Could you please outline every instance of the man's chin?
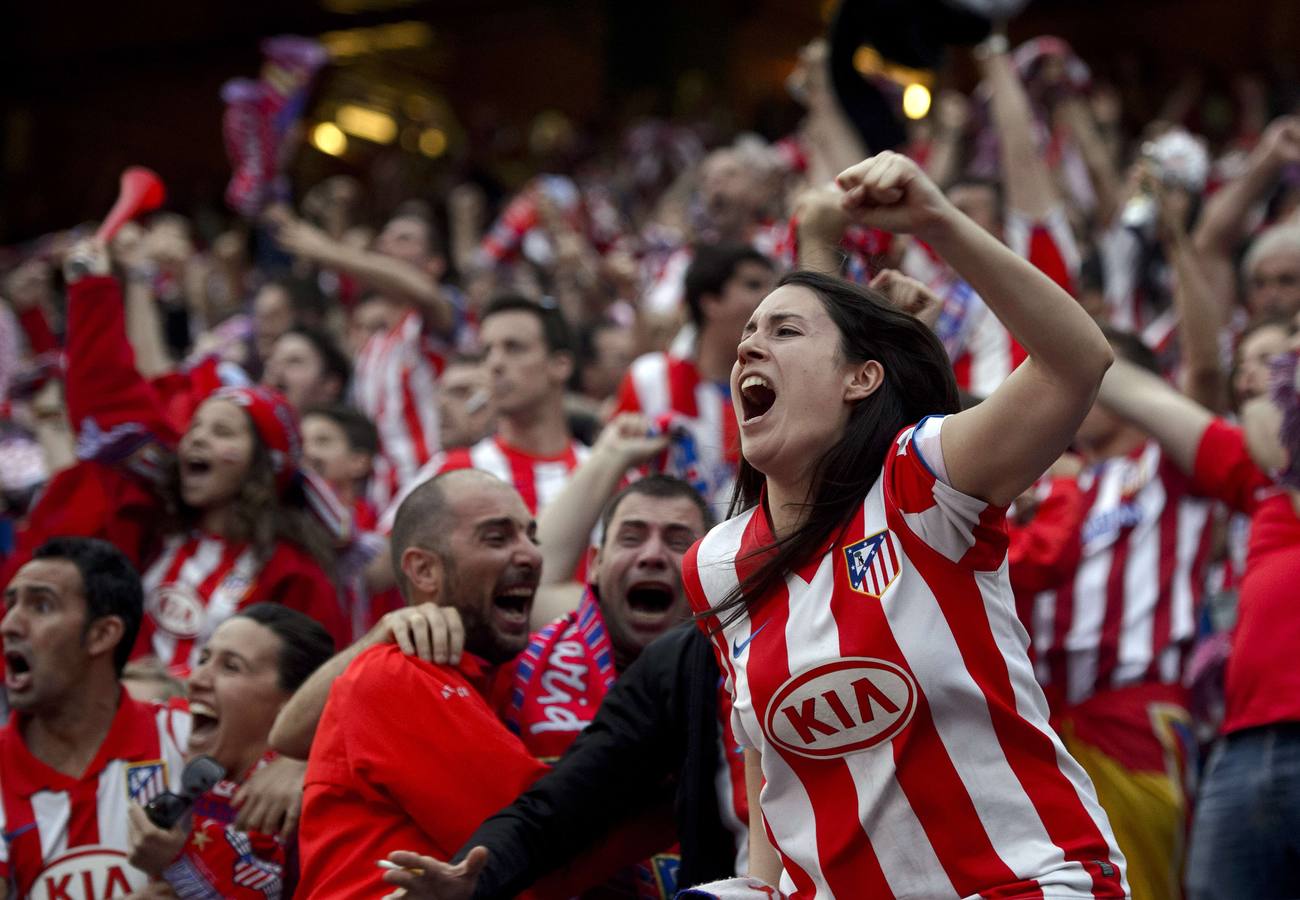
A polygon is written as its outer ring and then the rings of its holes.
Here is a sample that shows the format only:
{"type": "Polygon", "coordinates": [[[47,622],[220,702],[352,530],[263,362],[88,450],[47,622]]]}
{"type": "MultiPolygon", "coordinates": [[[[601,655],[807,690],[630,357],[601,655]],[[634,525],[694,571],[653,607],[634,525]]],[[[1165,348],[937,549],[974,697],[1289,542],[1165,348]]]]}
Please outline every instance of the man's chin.
{"type": "Polygon", "coordinates": [[[521,653],[527,647],[528,639],[527,633],[521,636],[496,633],[485,652],[476,653],[493,664],[503,664],[512,660],[521,653]]]}
{"type": "Polygon", "coordinates": [[[507,634],[483,621],[466,622],[466,630],[464,648],[467,653],[475,655],[493,665],[509,662],[527,646],[528,636],[527,630],[521,634],[507,634]]]}

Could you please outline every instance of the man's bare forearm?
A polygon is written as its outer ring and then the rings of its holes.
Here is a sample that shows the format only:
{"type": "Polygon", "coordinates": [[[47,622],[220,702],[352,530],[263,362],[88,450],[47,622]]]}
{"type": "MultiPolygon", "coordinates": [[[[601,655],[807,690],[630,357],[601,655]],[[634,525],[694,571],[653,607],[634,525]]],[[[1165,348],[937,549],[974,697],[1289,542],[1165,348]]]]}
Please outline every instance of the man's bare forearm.
{"type": "Polygon", "coordinates": [[[333,657],[313,673],[284,706],[278,714],[270,735],[270,745],[282,754],[299,759],[307,758],[318,725],[328,699],[333,682],[345,671],[352,661],[374,642],[363,638],[333,657]]]}

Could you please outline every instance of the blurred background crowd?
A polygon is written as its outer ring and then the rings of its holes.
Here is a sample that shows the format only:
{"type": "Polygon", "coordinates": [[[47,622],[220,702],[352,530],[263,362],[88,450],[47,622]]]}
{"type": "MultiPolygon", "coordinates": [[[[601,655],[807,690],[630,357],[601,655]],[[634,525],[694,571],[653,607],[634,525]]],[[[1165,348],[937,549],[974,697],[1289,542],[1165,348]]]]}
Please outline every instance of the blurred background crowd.
{"type": "MultiPolygon", "coordinates": [[[[1276,371],[1300,322],[1300,21],[1288,2],[1036,0],[1022,9],[886,1],[661,3],[383,0],[299,0],[261,4],[190,3],[131,12],[120,4],[27,5],[7,30],[0,146],[0,556],[11,576],[43,537],[81,533],[112,539],[145,577],[145,626],[127,672],[150,697],[182,693],[212,627],[185,629],[184,618],[273,599],[311,614],[342,649],[411,599],[395,590],[389,546],[400,501],[437,471],[478,467],[513,484],[531,513],[542,513],[589,461],[618,461],[569,531],[582,546],[546,558],[541,609],[570,614],[590,577],[582,550],[602,504],[627,472],[679,476],[723,517],[738,459],[728,380],[740,329],[783,272],[803,265],[874,286],[927,321],[945,345],[969,404],[990,393],[1025,355],[973,292],[923,243],[847,224],[832,190],[837,173],[882,149],[911,156],[960,209],[1064,286],[1105,327],[1115,349],[1223,423],[1235,423],[1251,400],[1279,398],[1276,371]],[[113,202],[122,170],[137,163],[155,169],[168,189],[163,208],[124,226],[101,261],[72,252],[113,202]],[[140,474],[142,435],[168,435],[180,468],[162,505],[145,503],[86,464],[140,474]],[[246,391],[259,442],[252,468],[227,462],[224,426],[202,403],[213,390],[246,391]],[[72,311],[64,275],[70,261],[121,286],[119,317],[72,311]],[[199,576],[184,567],[205,555],[227,555],[199,576]],[[189,578],[198,605],[165,589],[189,578]],[[266,497],[243,487],[261,465],[266,497]],[[245,542],[204,550],[211,533],[245,542]],[[1017,16],[990,30],[989,11],[1017,16]]],[[[1012,579],[1039,674],[1067,743],[1092,774],[1125,853],[1164,873],[1134,880],[1135,896],[1177,896],[1199,774],[1218,735],[1294,723],[1291,588],[1273,581],[1245,638],[1236,624],[1259,499],[1180,440],[1166,410],[1114,401],[1084,422],[1075,447],[1012,512],[1012,579]],[[1234,696],[1222,673],[1246,653],[1263,660],[1234,696]],[[1159,771],[1165,786],[1101,775],[1114,760],[1127,772],[1159,771]]],[[[672,598],[637,597],[633,616],[663,613],[672,598]]],[[[1272,462],[1287,490],[1293,464],[1282,451],[1272,462]]]]}

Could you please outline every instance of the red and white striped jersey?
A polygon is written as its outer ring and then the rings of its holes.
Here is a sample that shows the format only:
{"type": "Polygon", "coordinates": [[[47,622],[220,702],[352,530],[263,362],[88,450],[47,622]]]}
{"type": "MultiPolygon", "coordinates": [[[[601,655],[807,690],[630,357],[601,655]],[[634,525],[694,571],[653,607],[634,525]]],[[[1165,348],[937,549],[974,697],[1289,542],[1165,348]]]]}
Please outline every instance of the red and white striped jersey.
{"type": "Polygon", "coordinates": [[[429,334],[419,310],[410,310],[388,333],[375,335],[366,342],[356,359],[353,378],[353,400],[357,407],[374,421],[380,437],[381,453],[376,459],[371,485],[371,498],[376,508],[385,508],[401,485],[409,481],[440,449],[437,383],[444,368],[449,347],[446,342],[429,334]]]}
{"type": "Polygon", "coordinates": [[[562,489],[573,471],[590,455],[590,449],[574,439],[564,452],[556,456],[538,456],[507,444],[498,435],[490,435],[469,448],[457,448],[439,453],[416,473],[414,478],[404,484],[402,490],[386,510],[379,523],[379,530],[386,535],[391,532],[397,509],[415,488],[442,472],[470,468],[487,472],[514,486],[521,496],[530,512],[535,514],[549,503],[562,489]]]}
{"type": "Polygon", "coordinates": [[[661,352],[653,352],[637,357],[625,375],[618,391],[615,412],[639,412],[652,419],[671,414],[673,426],[683,428],[693,447],[672,447],[666,458],[665,473],[681,478],[696,486],[718,513],[726,511],[739,463],[739,436],[729,385],[703,379],[693,361],[661,352]]]}
{"type": "Polygon", "coordinates": [[[1075,705],[1100,691],[1142,683],[1179,684],[1195,632],[1211,538],[1209,501],[1193,496],[1191,483],[1152,441],[1127,456],[1107,460],[1081,474],[1079,482],[1087,507],[1080,536],[1082,558],[1066,587],[1041,593],[1034,598],[1031,628],[1038,676],[1053,700],[1075,705]]]}
{"type": "Polygon", "coordinates": [[[123,688],[114,722],[95,758],[81,778],[73,778],[56,771],[32,755],[23,742],[16,713],[0,733],[0,864],[0,872],[9,885],[10,897],[79,900],[126,896],[147,883],[147,876],[129,864],[128,803],[144,804],[164,790],[178,791],[191,718],[180,702],[165,706],[134,701],[123,688]]]}
{"type": "MultiPolygon", "coordinates": [[[[1123,860],[1087,775],[1068,754],[1048,723],[1048,709],[1027,656],[1028,637],[1016,617],[1006,566],[1005,511],[955,491],[944,479],[939,437],[942,418],[930,418],[900,433],[880,475],[856,514],[827,550],[788,575],[785,586],[751,605],[736,619],[710,635],[734,697],[733,724],[738,742],[760,751],[765,782],[760,800],[768,835],[783,860],[782,891],[795,897],[1126,897],[1123,860]]],[[[768,517],[761,505],[716,527],[686,555],[682,572],[694,608],[704,613],[716,605],[759,564],[755,552],[773,541],[768,517]]]]}
{"type": "MultiPolygon", "coordinates": [[[[928,248],[913,241],[904,254],[902,268],[905,273],[923,282],[945,302],[935,329],[950,355],[959,386],[977,396],[988,396],[1028,355],[976,293],[928,248]]],[[[1075,294],[1075,281],[1081,262],[1079,251],[1063,207],[1054,207],[1039,221],[1011,210],[1006,211],[1003,237],[1010,249],[1031,263],[1069,293],[1075,294]]]]}
{"type": "Polygon", "coordinates": [[[199,649],[216,628],[239,609],[260,601],[278,602],[303,612],[322,624],[340,647],[350,642],[351,628],[341,610],[336,588],[306,552],[281,541],[265,563],[251,545],[197,532],[170,536],[143,577],[144,615],[132,657],[154,654],[175,674],[185,678],[197,660],[199,649]]]}

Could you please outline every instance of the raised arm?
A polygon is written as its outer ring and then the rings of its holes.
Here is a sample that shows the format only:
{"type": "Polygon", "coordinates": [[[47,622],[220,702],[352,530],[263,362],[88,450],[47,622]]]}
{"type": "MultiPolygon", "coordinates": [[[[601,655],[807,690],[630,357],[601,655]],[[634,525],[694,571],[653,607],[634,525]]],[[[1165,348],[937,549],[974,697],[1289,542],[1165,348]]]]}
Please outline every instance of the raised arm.
{"type": "Polygon", "coordinates": [[[841,271],[845,256],[840,246],[848,219],[840,203],[840,193],[828,189],[816,188],[804,192],[797,200],[794,216],[797,233],[797,264],[799,268],[808,269],[830,275],[838,275],[841,271]]]}
{"type": "Polygon", "coordinates": [[[615,417],[602,431],[589,458],[575,470],[563,489],[542,511],[538,518],[537,535],[543,558],[542,585],[551,585],[569,581],[590,543],[591,535],[607,502],[615,493],[630,469],[648,460],[667,446],[668,436],[648,436],[648,424],[644,416],[626,413],[615,417]]]}
{"type": "Polygon", "coordinates": [[[107,251],[101,242],[86,240],[75,246],[65,262],[65,275],[68,286],[66,399],[69,419],[78,435],[80,455],[112,461],[121,460],[150,437],[172,448],[180,437],[165,417],[159,396],[137,369],[135,352],[128,337],[124,303],[119,283],[110,275],[107,251]]]}
{"type": "Polygon", "coordinates": [[[1006,202],[1009,209],[1035,220],[1045,217],[1058,203],[1058,197],[1036,136],[1034,115],[1027,95],[1012,61],[1006,50],[1006,36],[995,34],[975,50],[985,79],[991,90],[991,108],[992,118],[999,142],[1002,177],[1006,202]]]}
{"type": "Polygon", "coordinates": [[[433,277],[410,263],[373,251],[354,247],[330,237],[323,231],[301,220],[289,219],[280,224],[276,237],[281,246],[298,256],[323,266],[351,273],[384,295],[416,304],[421,310],[430,327],[442,334],[449,334],[456,324],[455,307],[433,277]]]}
{"type": "Polygon", "coordinates": [[[1011,502],[1066,449],[1094,398],[1101,378],[1114,356],[1099,328],[1075,301],[1049,278],[958,211],[912,161],[895,153],[883,153],[862,162],[839,176],[846,209],[863,223],[886,230],[914,233],[937,251],[974,288],[1030,356],[984,403],[950,417],[942,432],[943,455],[952,487],[1000,506],[1011,502]]]}
{"type": "Polygon", "coordinates": [[[1056,111],[1057,120],[1063,124],[1074,141],[1084,162],[1097,200],[1096,221],[1103,227],[1107,226],[1118,212],[1121,187],[1121,178],[1115,164],[1113,155],[1102,134],[1092,110],[1084,96],[1073,95],[1065,98],[1058,105],[1056,111]]]}
{"type": "Polygon", "coordinates": [[[808,112],[802,128],[810,158],[808,175],[810,184],[823,185],[842,169],[865,156],[867,151],[861,136],[848,118],[831,84],[828,47],[823,39],[811,41],[801,52],[798,73],[800,90],[799,95],[808,112]]]}
{"type": "Polygon", "coordinates": [[[966,130],[970,117],[970,103],[963,93],[950,89],[945,89],[938,94],[933,115],[933,137],[925,168],[928,175],[937,185],[946,186],[954,180],[960,169],[965,142],[966,130]]]}
{"type": "Polygon", "coordinates": [[[1224,186],[1207,201],[1193,237],[1193,243],[1214,296],[1230,308],[1236,296],[1233,255],[1237,247],[1246,237],[1246,223],[1251,209],[1269,194],[1283,169],[1289,164],[1300,162],[1300,117],[1286,116],[1274,120],[1267,128],[1248,160],[1242,175],[1224,186]]]}
{"type": "Polygon", "coordinates": [[[458,662],[463,648],[464,630],[459,614],[454,608],[437,606],[431,603],[387,613],[365,636],[333,657],[314,672],[281,709],[271,730],[269,744],[283,755],[306,760],[333,683],[360,654],[370,647],[389,642],[398,644],[403,653],[441,664],[458,662]]]}
{"type": "Polygon", "coordinates": [[[1197,403],[1217,413],[1225,410],[1228,403],[1227,378],[1220,359],[1219,336],[1224,323],[1223,304],[1213,294],[1187,230],[1187,221],[1191,198],[1186,190],[1175,186],[1165,186],[1151,178],[1149,187],[1159,203],[1160,238],[1174,270],[1173,299],[1180,321],[1182,376],[1182,389],[1197,403]]]}
{"type": "Polygon", "coordinates": [[[1214,419],[1212,413],[1171,386],[1158,376],[1120,358],[1104,377],[1097,401],[1116,414],[1141,428],[1160,444],[1165,453],[1186,473],[1192,474],[1198,448],[1207,428],[1214,419]]]}

